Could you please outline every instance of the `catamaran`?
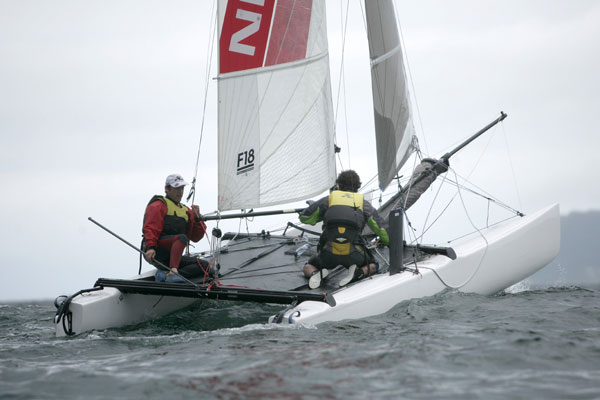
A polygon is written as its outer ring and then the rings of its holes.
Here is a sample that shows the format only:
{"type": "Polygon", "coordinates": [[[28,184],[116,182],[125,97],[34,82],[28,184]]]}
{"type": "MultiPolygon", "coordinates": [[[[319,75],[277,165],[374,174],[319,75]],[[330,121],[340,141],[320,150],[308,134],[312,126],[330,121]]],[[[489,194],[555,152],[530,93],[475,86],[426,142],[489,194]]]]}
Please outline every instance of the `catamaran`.
{"type": "MultiPolygon", "coordinates": [[[[423,159],[403,185],[378,209],[381,216],[390,222],[390,248],[381,246],[373,232],[364,231],[365,242],[381,268],[377,274],[340,287],[339,282],[347,270],[334,267],[319,289],[310,289],[301,271],[309,256],[316,254],[320,230],[291,221],[279,235],[269,231],[221,234],[214,229],[211,250],[197,255],[207,259],[214,273],[181,283],[154,282],[154,269],[128,279],[99,279],[91,288],[57,298],[55,324],[57,336],[135,324],[164,316],[200,301],[234,300],[281,304],[282,310],[269,318],[270,323],[311,324],[367,317],[384,313],[403,301],[433,295],[448,289],[490,296],[522,280],[548,264],[560,251],[559,210],[557,203],[527,215],[513,209],[511,218],[475,229],[474,234],[452,243],[451,247],[424,243],[405,234],[409,210],[443,171],[437,167],[448,162],[456,153],[507,117],[504,113],[438,160],[423,159]]],[[[221,214],[225,211],[248,210],[313,198],[328,191],[334,184],[336,175],[336,145],[325,6],[325,0],[220,0],[218,10],[219,71],[218,76],[218,212],[203,217],[208,221],[298,212],[302,209],[221,214]]],[[[393,0],[370,0],[363,2],[369,47],[379,191],[385,192],[411,157],[422,158],[412,121],[411,103],[396,14],[393,0]]]]}

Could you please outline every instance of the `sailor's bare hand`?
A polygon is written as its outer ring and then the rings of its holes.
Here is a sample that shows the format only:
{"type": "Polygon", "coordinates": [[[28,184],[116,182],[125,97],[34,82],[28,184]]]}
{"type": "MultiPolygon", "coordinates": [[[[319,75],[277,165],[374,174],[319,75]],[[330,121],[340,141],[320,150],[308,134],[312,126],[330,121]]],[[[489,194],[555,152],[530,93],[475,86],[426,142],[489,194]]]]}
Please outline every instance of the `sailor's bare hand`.
{"type": "Polygon", "coordinates": [[[150,262],[151,261],[155,258],[156,254],[156,250],[154,249],[150,249],[146,251],[144,257],[145,255],[145,259],[150,262]]]}
{"type": "Polygon", "coordinates": [[[198,205],[192,205],[192,209],[195,219],[200,220],[202,219],[202,217],[200,213],[200,210],[198,205]]]}

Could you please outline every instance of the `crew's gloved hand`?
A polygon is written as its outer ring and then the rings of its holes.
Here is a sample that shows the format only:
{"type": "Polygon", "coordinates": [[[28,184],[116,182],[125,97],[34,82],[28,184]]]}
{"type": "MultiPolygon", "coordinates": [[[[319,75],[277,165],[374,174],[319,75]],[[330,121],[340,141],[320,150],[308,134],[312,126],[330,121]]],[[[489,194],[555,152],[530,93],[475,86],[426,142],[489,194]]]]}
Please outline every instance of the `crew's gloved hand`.
{"type": "Polygon", "coordinates": [[[448,171],[449,165],[449,160],[446,158],[442,157],[440,160],[436,161],[436,162],[433,167],[433,168],[437,175],[439,175],[448,171]]]}

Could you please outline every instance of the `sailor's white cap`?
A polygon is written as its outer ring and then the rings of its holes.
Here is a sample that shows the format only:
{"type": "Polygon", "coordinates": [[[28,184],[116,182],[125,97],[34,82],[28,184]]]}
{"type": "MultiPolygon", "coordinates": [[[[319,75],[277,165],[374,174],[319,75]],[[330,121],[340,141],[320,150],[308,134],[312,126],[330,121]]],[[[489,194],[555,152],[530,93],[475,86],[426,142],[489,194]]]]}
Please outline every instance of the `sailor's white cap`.
{"type": "Polygon", "coordinates": [[[170,174],[166,179],[165,186],[170,186],[174,188],[177,188],[182,186],[189,185],[188,184],[183,178],[180,174],[170,174]]]}

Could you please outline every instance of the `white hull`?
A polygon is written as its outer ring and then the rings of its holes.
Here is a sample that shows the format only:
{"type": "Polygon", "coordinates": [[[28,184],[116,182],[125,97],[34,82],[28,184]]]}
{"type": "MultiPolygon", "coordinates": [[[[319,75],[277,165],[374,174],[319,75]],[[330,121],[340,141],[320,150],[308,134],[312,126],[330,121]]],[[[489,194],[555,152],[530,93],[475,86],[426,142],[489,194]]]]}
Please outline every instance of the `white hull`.
{"type": "MultiPolygon", "coordinates": [[[[461,291],[490,295],[521,281],[546,265],[557,255],[560,247],[560,218],[558,205],[553,205],[534,214],[482,231],[487,241],[478,237],[454,248],[457,258],[453,260],[440,255],[431,257],[419,263],[419,276],[406,272],[394,275],[382,274],[359,282],[333,294],[336,304],[333,308],[324,302],[304,301],[295,308],[285,313],[283,321],[309,324],[362,318],[384,313],[402,301],[434,295],[444,290],[448,285],[461,291]]],[[[132,325],[167,315],[201,299],[122,293],[114,288],[107,287],[102,290],[82,294],[74,298],[69,307],[72,317],[72,332],[76,334],[87,331],[132,325]]],[[[57,336],[66,336],[62,321],[55,325],[57,336]]],[[[152,274],[148,272],[140,277],[152,274]]]]}
{"type": "Polygon", "coordinates": [[[531,275],[546,265],[558,254],[560,247],[560,223],[559,206],[555,204],[532,215],[524,217],[510,223],[483,231],[487,242],[480,237],[453,248],[458,258],[454,260],[438,255],[418,264],[420,274],[402,273],[391,276],[387,274],[378,275],[333,294],[336,304],[335,308],[320,302],[306,301],[284,314],[283,322],[290,322],[308,324],[318,324],[324,322],[363,318],[384,313],[403,301],[435,295],[448,287],[442,282],[463,292],[491,295],[512,285],[531,275]]]}
{"type": "MultiPolygon", "coordinates": [[[[132,325],[164,316],[174,312],[190,305],[199,299],[122,293],[118,289],[107,287],[101,290],[82,294],[74,298],[69,307],[72,317],[71,321],[73,335],[88,331],[132,325]]],[[[67,336],[63,325],[67,323],[62,321],[55,325],[56,337],[67,336]]],[[[153,274],[153,272],[148,272],[132,279],[142,278],[153,274]]]]}

